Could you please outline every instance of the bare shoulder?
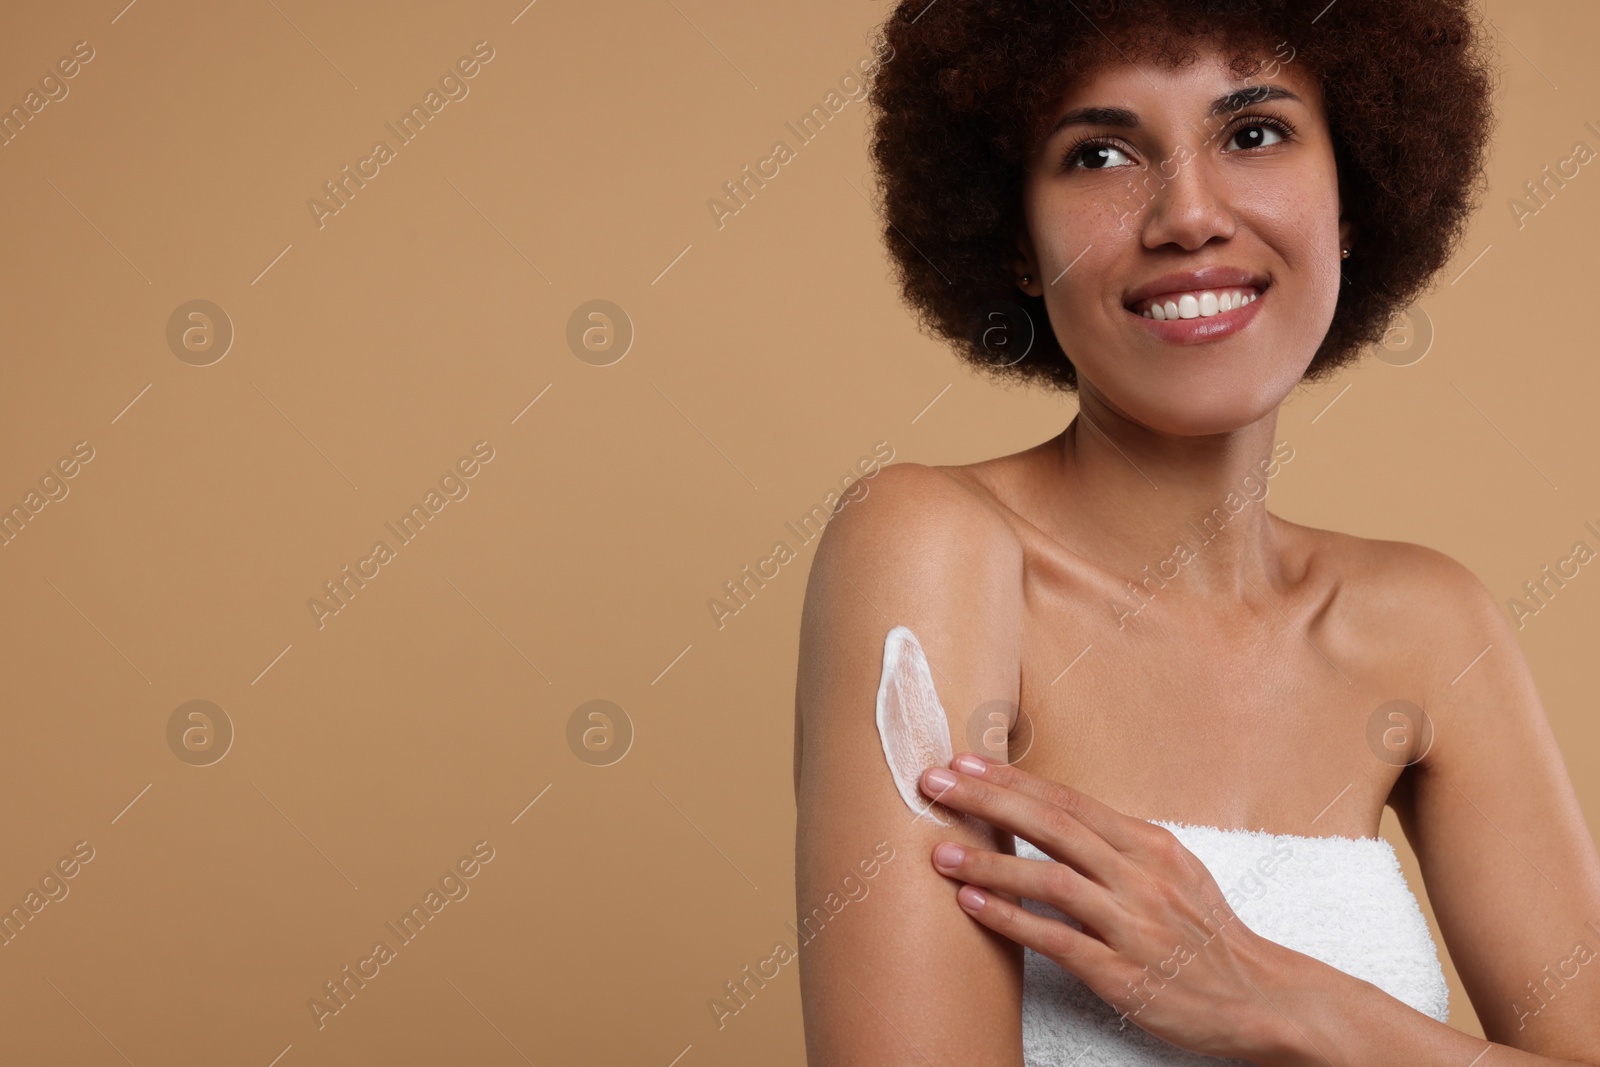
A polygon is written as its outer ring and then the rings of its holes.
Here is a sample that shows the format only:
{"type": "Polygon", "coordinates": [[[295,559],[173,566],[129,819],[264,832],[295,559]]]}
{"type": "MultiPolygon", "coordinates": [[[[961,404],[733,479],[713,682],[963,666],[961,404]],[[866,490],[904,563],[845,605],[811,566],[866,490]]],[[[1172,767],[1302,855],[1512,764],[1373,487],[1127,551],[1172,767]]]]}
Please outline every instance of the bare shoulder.
{"type": "Polygon", "coordinates": [[[1011,528],[985,496],[985,491],[962,467],[938,467],[903,461],[881,468],[874,476],[861,482],[869,491],[853,502],[842,503],[825,530],[818,552],[817,566],[838,565],[834,558],[847,554],[857,563],[873,563],[915,552],[931,566],[979,556],[991,564],[986,569],[997,573],[1014,561],[1020,570],[1021,548],[1011,528]]]}
{"type": "Polygon", "coordinates": [[[1440,550],[1410,542],[1369,538],[1333,531],[1299,527],[1315,539],[1317,550],[1343,569],[1367,597],[1376,598],[1398,610],[1430,614],[1439,607],[1478,610],[1496,607],[1494,598],[1480,578],[1464,564],[1440,550]]]}
{"type": "MultiPolygon", "coordinates": [[[[937,673],[943,664],[960,665],[990,684],[1009,670],[1018,679],[1023,621],[1023,553],[1010,525],[974,489],[941,469],[914,463],[898,463],[883,468],[867,481],[871,490],[840,507],[824,530],[808,580],[801,626],[799,688],[801,710],[817,708],[821,690],[837,684],[838,671],[847,664],[865,678],[880,660],[886,633],[899,624],[914,630],[937,673]]],[[[946,674],[947,683],[964,691],[974,677],[958,681],[946,674]]]]}
{"type": "Polygon", "coordinates": [[[825,527],[808,577],[801,623],[797,677],[795,779],[799,790],[808,732],[821,728],[825,717],[870,711],[887,633],[901,624],[914,631],[936,673],[955,735],[958,701],[969,700],[968,685],[1007,691],[1007,677],[1019,689],[1023,618],[1023,560],[1021,547],[1007,522],[974,489],[941,468],[903,462],[887,466],[857,484],[867,489],[842,501],[825,527]],[[856,679],[855,692],[845,695],[851,679],[856,679]]]}
{"type": "Polygon", "coordinates": [[[1442,551],[1416,543],[1363,537],[1345,533],[1288,524],[1301,540],[1308,567],[1323,571],[1328,584],[1337,587],[1335,625],[1364,635],[1375,653],[1404,668],[1419,692],[1435,692],[1450,682],[1488,643],[1510,636],[1508,622],[1495,596],[1469,567],[1442,551]]]}

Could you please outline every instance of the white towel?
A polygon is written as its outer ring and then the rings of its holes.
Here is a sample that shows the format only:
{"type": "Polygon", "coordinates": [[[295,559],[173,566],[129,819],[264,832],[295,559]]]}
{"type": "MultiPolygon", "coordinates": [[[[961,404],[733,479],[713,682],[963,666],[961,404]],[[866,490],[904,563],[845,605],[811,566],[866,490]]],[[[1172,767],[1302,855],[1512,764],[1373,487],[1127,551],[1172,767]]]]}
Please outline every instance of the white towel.
{"type": "MultiPolygon", "coordinates": [[[[1448,1022],[1448,989],[1429,928],[1402,872],[1392,846],[1382,838],[1312,837],[1220,828],[1155,820],[1174,832],[1212,874],[1240,919],[1254,932],[1371,983],[1437,1021],[1448,1022]]],[[[1026,948],[1022,1020],[1026,1067],[1167,1067],[1248,1064],[1243,1060],[1198,1055],[1153,1037],[1100,998],[1074,976],[1049,959],[1026,948]]],[[[1025,898],[1022,905],[1032,912],[1078,924],[1047,904],[1025,898]]],[[[1051,859],[1025,839],[1016,838],[1016,855],[1043,861],[1051,859]]]]}

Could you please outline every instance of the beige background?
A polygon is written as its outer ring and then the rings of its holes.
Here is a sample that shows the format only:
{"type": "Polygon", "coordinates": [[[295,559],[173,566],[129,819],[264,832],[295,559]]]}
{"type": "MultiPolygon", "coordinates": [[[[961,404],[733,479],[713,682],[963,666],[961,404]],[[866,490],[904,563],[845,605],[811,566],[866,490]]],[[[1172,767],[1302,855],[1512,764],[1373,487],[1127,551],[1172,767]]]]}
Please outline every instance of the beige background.
{"type": "MultiPolygon", "coordinates": [[[[16,104],[81,40],[95,55],[0,153],[4,255],[0,504],[19,503],[79,440],[95,455],[0,553],[5,697],[0,904],[18,904],[80,840],[95,854],[0,954],[0,1058],[9,1063],[476,1063],[797,1064],[804,1061],[797,975],[790,965],[720,1031],[707,1002],[788,933],[793,914],[792,695],[799,610],[814,542],[719,631],[706,605],[881,440],[903,461],[965,463],[1051,437],[1073,416],[1072,400],[984,386],[915,328],[891,289],[865,182],[864,111],[852,102],[720,230],[706,203],[858,64],[888,3],[607,0],[357,6],[280,0],[234,5],[113,1],[10,6],[0,20],[0,104],[16,104]],[[495,452],[456,499],[319,630],[306,603],[377,540],[479,440],[495,452]],[[320,229],[307,204],[481,40],[495,58],[320,229]],[[495,857],[322,1028],[307,1005],[480,840],[495,857]],[[568,317],[593,298],[620,305],[637,334],[624,359],[599,368],[568,349],[568,317]],[[196,298],[219,305],[236,333],[223,359],[194,367],[168,347],[168,319],[196,298]],[[568,746],[568,720],[594,698],[619,704],[635,736],[621,761],[594,767],[568,746]],[[218,704],[236,733],[223,759],[195,767],[168,745],[168,719],[195,699],[218,704]]],[[[1458,259],[1420,308],[1434,335],[1420,362],[1406,344],[1288,402],[1279,429],[1297,456],[1273,484],[1272,506],[1292,520],[1435,546],[1463,561],[1507,599],[1600,521],[1591,310],[1600,181],[1587,167],[1519,230],[1506,201],[1600,126],[1599,10],[1582,2],[1495,3],[1503,86],[1490,192],[1458,259]]],[[[1520,632],[1591,823],[1600,828],[1594,639],[1600,631],[1600,574],[1591,565],[1520,632]]],[[[1457,989],[1455,1023],[1475,1028],[1457,989]]]]}

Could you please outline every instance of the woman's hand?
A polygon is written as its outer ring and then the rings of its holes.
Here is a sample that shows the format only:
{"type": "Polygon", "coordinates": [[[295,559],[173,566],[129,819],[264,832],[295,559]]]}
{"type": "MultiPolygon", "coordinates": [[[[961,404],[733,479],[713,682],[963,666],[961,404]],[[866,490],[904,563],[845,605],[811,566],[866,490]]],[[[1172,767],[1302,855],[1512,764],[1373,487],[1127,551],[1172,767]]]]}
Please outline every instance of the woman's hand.
{"type": "Polygon", "coordinates": [[[1167,828],[1121,813],[1068,786],[966,753],[951,761],[955,772],[937,767],[924,772],[920,784],[928,796],[1031,842],[1057,863],[940,843],[932,855],[935,869],[963,884],[956,895],[963,909],[987,927],[1053,960],[1143,1029],[1172,1044],[1207,1055],[1251,1058],[1269,1047],[1282,1022],[1258,986],[1270,984],[1284,949],[1247,928],[1231,909],[1208,869],[1167,828]],[[1064,922],[1031,913],[999,893],[1045,902],[1082,924],[1082,932],[1064,922]]]}

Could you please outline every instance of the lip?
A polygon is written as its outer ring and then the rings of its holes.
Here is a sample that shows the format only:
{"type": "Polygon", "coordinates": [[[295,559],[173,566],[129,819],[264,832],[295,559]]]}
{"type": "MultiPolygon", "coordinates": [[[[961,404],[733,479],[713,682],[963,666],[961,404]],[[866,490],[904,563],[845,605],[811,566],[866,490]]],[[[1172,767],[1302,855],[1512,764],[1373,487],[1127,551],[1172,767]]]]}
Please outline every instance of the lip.
{"type": "Polygon", "coordinates": [[[1238,332],[1253,320],[1270,291],[1271,281],[1264,275],[1241,268],[1214,266],[1191,271],[1168,273],[1128,291],[1123,308],[1139,325],[1161,340],[1178,344],[1191,344],[1215,341],[1238,332]],[[1250,287],[1258,290],[1256,299],[1242,306],[1209,317],[1169,320],[1146,318],[1132,309],[1137,303],[1148,298],[1178,291],[1211,289],[1215,290],[1250,287]]]}
{"type": "Polygon", "coordinates": [[[1196,344],[1219,340],[1243,329],[1254,319],[1262,302],[1267,299],[1269,290],[1260,290],[1256,299],[1242,306],[1207,317],[1198,317],[1190,319],[1162,320],[1147,318],[1128,309],[1124,309],[1138,324],[1161,340],[1178,344],[1196,344]]]}
{"type": "Polygon", "coordinates": [[[1264,294],[1271,282],[1265,275],[1245,269],[1218,265],[1190,271],[1168,273],[1132,289],[1124,295],[1124,307],[1130,309],[1141,300],[1172,292],[1195,290],[1253,287],[1264,294]]]}

